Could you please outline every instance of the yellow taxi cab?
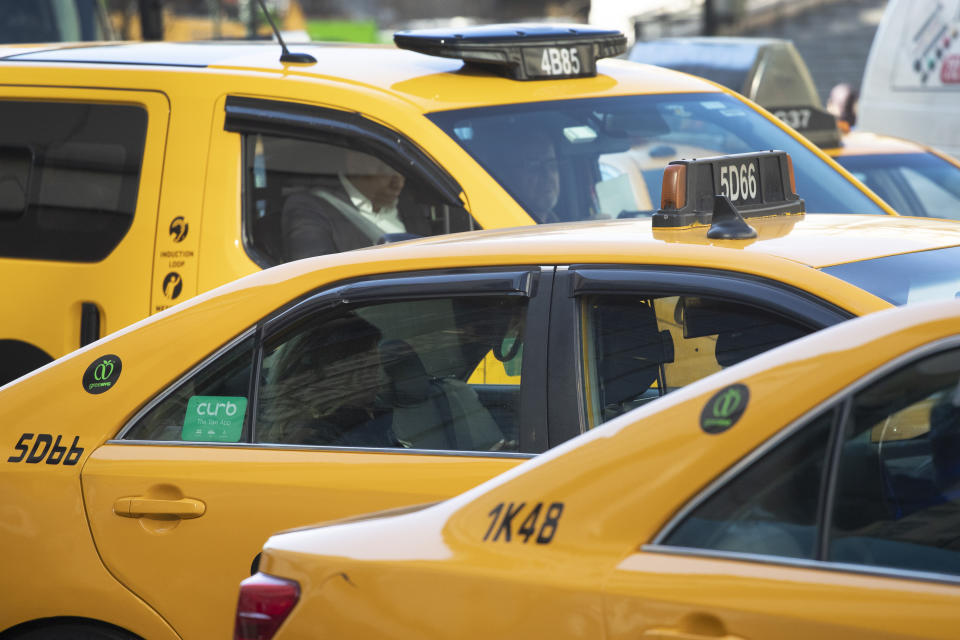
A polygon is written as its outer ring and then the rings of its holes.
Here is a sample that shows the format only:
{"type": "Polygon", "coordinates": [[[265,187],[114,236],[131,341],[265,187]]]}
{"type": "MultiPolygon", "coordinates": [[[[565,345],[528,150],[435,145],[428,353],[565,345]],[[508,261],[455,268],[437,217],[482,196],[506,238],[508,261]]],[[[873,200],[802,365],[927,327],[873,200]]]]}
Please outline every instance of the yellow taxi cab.
{"type": "Polygon", "coordinates": [[[950,300],[885,311],[819,332],[702,380],[564,444],[460,496],[438,504],[281,533],[266,542],[258,573],[241,583],[235,639],[288,640],[307,638],[546,638],[665,639],[747,638],[872,640],[878,638],[955,639],[960,593],[960,332],[960,301],[950,300]]]}
{"type": "Polygon", "coordinates": [[[295,261],[246,276],[126,327],[0,389],[0,524],[0,546],[13,554],[0,575],[0,634],[34,640],[229,637],[238,582],[255,570],[261,545],[275,530],[451,497],[612,418],[755,354],[855,316],[929,298],[952,298],[959,288],[960,223],[880,215],[804,215],[785,152],[772,151],[674,162],[665,170],[660,209],[650,218],[568,223],[440,236],[295,261]]]}
{"type": "Polygon", "coordinates": [[[896,137],[858,131],[854,131],[843,135],[840,146],[824,149],[827,153],[903,215],[960,219],[960,161],[926,145],[896,137]]]}
{"type": "Polygon", "coordinates": [[[620,33],[583,26],[507,25],[450,31],[399,33],[394,47],[298,44],[294,51],[267,42],[141,43],[20,45],[0,47],[0,298],[10,302],[0,324],[0,384],[162,309],[237,278],[292,259],[355,248],[407,236],[652,213],[659,201],[660,175],[670,160],[780,148],[793,156],[797,182],[812,212],[893,213],[891,209],[818,150],[757,106],[712,83],[663,69],[604,59],[622,52],[626,42],[620,33]]]}

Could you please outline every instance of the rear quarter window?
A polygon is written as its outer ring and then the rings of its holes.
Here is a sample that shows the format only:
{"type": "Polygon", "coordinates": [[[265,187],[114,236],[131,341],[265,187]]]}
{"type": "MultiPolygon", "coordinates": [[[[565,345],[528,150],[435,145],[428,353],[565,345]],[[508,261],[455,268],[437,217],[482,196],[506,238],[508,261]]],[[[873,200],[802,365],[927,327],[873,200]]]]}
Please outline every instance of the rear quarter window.
{"type": "Polygon", "coordinates": [[[79,262],[95,262],[103,259],[119,244],[132,224],[135,209],[146,136],[147,112],[139,106],[35,101],[0,101],[0,216],[0,256],[79,262]]]}

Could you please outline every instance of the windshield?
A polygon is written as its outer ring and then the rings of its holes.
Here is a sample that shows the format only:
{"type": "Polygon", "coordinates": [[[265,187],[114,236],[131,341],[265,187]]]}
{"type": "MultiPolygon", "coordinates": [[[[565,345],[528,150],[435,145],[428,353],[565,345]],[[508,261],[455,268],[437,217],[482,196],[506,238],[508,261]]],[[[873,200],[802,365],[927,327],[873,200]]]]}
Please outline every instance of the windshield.
{"type": "Polygon", "coordinates": [[[819,213],[885,213],[854,184],[782,130],[732,96],[713,94],[674,94],[570,100],[466,109],[428,114],[429,118],[466,149],[537,222],[547,222],[649,215],[659,207],[664,166],[673,160],[777,149],[792,155],[798,194],[806,201],[807,211],[819,213]]]}
{"type": "Polygon", "coordinates": [[[869,187],[902,215],[943,218],[960,220],[960,168],[933,154],[917,153],[909,154],[856,155],[836,158],[835,159],[869,187]]]}
{"type": "Polygon", "coordinates": [[[822,271],[846,281],[896,305],[935,300],[951,299],[960,296],[960,246],[902,254],[822,268],[822,271]]]}

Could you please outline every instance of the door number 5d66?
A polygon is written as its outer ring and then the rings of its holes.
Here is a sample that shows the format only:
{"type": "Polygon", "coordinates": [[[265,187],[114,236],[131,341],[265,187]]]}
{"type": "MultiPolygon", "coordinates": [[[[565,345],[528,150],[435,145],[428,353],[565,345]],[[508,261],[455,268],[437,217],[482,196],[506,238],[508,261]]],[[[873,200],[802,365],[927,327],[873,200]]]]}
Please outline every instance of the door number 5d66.
{"type": "Polygon", "coordinates": [[[61,443],[63,435],[57,435],[55,440],[53,435],[44,433],[36,434],[35,441],[33,433],[23,433],[14,447],[20,454],[8,457],[8,462],[15,463],[23,461],[29,464],[38,464],[45,459],[46,463],[51,465],[62,464],[68,466],[76,465],[85,449],[77,447],[79,440],[79,436],[74,436],[73,441],[69,448],[61,443]],[[28,444],[33,440],[33,445],[28,444]]]}
{"type": "Polygon", "coordinates": [[[754,200],[757,196],[757,181],[756,168],[753,163],[742,163],[738,165],[728,165],[720,167],[720,178],[721,194],[726,196],[733,202],[740,200],[754,200]]]}

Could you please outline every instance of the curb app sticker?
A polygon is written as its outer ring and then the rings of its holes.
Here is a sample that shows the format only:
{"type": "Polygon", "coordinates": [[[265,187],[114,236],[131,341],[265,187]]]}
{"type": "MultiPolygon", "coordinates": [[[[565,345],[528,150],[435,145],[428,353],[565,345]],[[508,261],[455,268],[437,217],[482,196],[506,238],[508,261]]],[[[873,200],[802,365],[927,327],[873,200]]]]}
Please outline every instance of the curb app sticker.
{"type": "Polygon", "coordinates": [[[168,229],[169,235],[174,242],[179,243],[185,239],[188,233],[189,226],[184,217],[180,216],[176,216],[171,222],[168,229]]]}
{"type": "Polygon", "coordinates": [[[108,391],[116,382],[121,372],[122,366],[120,358],[115,355],[107,355],[99,358],[89,365],[84,374],[82,381],[84,390],[91,394],[99,394],[108,391]]]}
{"type": "Polygon", "coordinates": [[[749,390],[744,384],[735,384],[727,387],[718,392],[708,401],[701,414],[700,425],[704,432],[712,434],[719,434],[731,428],[740,418],[746,409],[749,399],[749,390]]]}
{"type": "Polygon", "coordinates": [[[189,399],[180,438],[184,441],[209,442],[240,442],[247,403],[247,397],[194,396],[189,399]]]}
{"type": "Polygon", "coordinates": [[[179,273],[171,270],[165,277],[162,284],[162,288],[164,296],[172,300],[178,298],[182,291],[183,283],[182,278],[179,273]]]}

